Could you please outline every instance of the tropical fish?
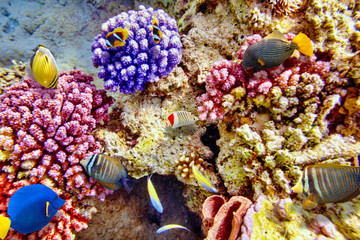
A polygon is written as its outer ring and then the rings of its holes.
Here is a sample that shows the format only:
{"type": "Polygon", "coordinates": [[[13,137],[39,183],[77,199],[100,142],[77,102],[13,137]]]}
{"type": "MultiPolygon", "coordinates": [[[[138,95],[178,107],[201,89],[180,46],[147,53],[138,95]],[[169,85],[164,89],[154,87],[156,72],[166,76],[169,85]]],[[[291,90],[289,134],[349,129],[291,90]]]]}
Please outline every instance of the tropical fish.
{"type": "Polygon", "coordinates": [[[6,236],[10,227],[15,230],[23,234],[28,234],[39,230],[48,224],[60,208],[64,205],[65,201],[58,196],[50,187],[40,184],[31,185],[25,186],[19,189],[10,197],[7,212],[10,217],[0,216],[0,238],[4,239],[6,236]]]}
{"type": "Polygon", "coordinates": [[[176,224],[170,224],[166,225],[160,228],[156,231],[157,234],[161,233],[170,229],[179,228],[184,229],[188,231],[190,231],[190,230],[183,226],[176,224]]]}
{"type": "Polygon", "coordinates": [[[59,74],[57,65],[55,60],[53,56],[49,50],[44,46],[40,44],[36,50],[30,61],[30,66],[32,78],[33,76],[37,82],[46,88],[55,89],[57,88],[59,74]]]}
{"type": "Polygon", "coordinates": [[[360,194],[360,167],[348,166],[344,166],[336,164],[319,164],[307,166],[298,182],[292,189],[294,193],[303,193],[307,197],[303,204],[303,209],[310,209],[315,207],[319,204],[326,203],[336,203],[348,201],[360,194]]]}
{"type": "Polygon", "coordinates": [[[153,38],[156,44],[158,44],[160,41],[162,37],[162,32],[159,27],[159,25],[157,19],[155,15],[155,14],[154,12],[153,19],[153,24],[152,28],[153,34],[153,38]]]}
{"type": "Polygon", "coordinates": [[[148,176],[147,181],[147,185],[150,198],[152,204],[155,209],[160,213],[164,212],[163,211],[163,207],[158,196],[154,187],[151,181],[151,176],[148,176]]]}
{"type": "Polygon", "coordinates": [[[123,166],[119,160],[110,156],[103,154],[97,153],[80,162],[80,163],[84,168],[87,174],[91,177],[95,179],[103,186],[111,190],[116,190],[120,189],[123,185],[128,193],[130,193],[131,189],[136,182],[136,181],[127,178],[128,176],[126,168],[123,166]]]}
{"type": "Polygon", "coordinates": [[[128,37],[128,30],[125,28],[118,27],[111,32],[106,35],[106,44],[107,48],[112,48],[116,47],[123,46],[125,45],[125,41],[128,37]]]}
{"type": "Polygon", "coordinates": [[[251,45],[246,49],[242,63],[242,67],[246,70],[257,70],[273,68],[278,66],[293,54],[295,49],[304,54],[309,56],[313,56],[313,47],[310,39],[304,34],[300,32],[290,43],[282,33],[276,30],[271,34],[262,40],[251,45]]]}
{"type": "MultiPolygon", "coordinates": [[[[200,119],[193,114],[194,113],[183,111],[177,111],[168,116],[168,119],[172,128],[175,128],[183,126],[192,124],[199,120],[200,119]]],[[[167,122],[167,126],[169,126],[169,125],[167,122]]]]}
{"type": "Polygon", "coordinates": [[[219,191],[214,187],[212,186],[209,180],[205,178],[194,164],[194,162],[191,162],[190,164],[192,167],[192,171],[194,176],[198,183],[204,187],[207,190],[214,193],[216,193],[219,191]]]}

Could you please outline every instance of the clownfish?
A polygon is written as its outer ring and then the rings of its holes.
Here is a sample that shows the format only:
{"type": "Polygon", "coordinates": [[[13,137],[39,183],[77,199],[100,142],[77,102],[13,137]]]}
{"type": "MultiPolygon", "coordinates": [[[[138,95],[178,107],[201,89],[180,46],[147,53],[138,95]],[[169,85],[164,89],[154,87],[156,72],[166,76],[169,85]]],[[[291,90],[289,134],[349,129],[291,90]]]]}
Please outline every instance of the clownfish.
{"type": "Polygon", "coordinates": [[[297,184],[292,189],[293,192],[298,193],[302,193],[307,197],[303,204],[303,209],[311,209],[322,203],[336,203],[348,201],[360,194],[360,167],[348,166],[344,166],[336,164],[318,164],[307,166],[305,169],[297,184]]]}
{"type": "Polygon", "coordinates": [[[131,189],[136,182],[136,181],[127,178],[128,176],[126,168],[124,167],[118,159],[109,156],[104,154],[96,153],[84,160],[83,159],[80,163],[84,168],[87,174],[91,177],[95,179],[103,186],[108,189],[112,190],[116,190],[120,189],[123,185],[128,193],[130,193],[131,189]]]}
{"type": "Polygon", "coordinates": [[[55,60],[53,56],[49,50],[44,46],[40,44],[31,58],[30,63],[31,74],[35,79],[38,83],[47,88],[54,89],[58,88],[57,87],[59,74],[57,65],[55,60]]]}
{"type": "Polygon", "coordinates": [[[163,207],[157,194],[153,184],[151,180],[151,176],[148,176],[147,181],[148,192],[149,194],[151,203],[156,210],[160,213],[164,212],[163,211],[163,207]]]}
{"type": "Polygon", "coordinates": [[[159,25],[157,19],[155,15],[155,12],[153,15],[153,27],[152,25],[153,37],[154,41],[157,45],[159,43],[162,37],[162,32],[159,27],[159,25]]]}
{"type": "Polygon", "coordinates": [[[111,32],[107,34],[105,38],[106,40],[106,47],[109,48],[120,47],[125,45],[125,41],[128,37],[128,30],[125,28],[118,27],[111,32]]]}
{"type": "Polygon", "coordinates": [[[29,234],[39,230],[46,226],[50,222],[57,212],[64,204],[65,200],[61,198],[50,188],[41,184],[27,185],[19,189],[10,197],[7,212],[9,218],[0,215],[0,238],[4,239],[6,236],[10,227],[22,234],[29,234]]]}
{"type": "Polygon", "coordinates": [[[251,45],[246,49],[242,63],[242,67],[246,70],[260,70],[272,68],[279,66],[283,62],[293,54],[295,50],[297,50],[304,54],[309,56],[313,56],[313,47],[310,39],[304,34],[300,32],[290,43],[282,33],[276,30],[271,34],[262,40],[251,45]]]}
{"type": "Polygon", "coordinates": [[[160,228],[156,231],[157,234],[161,233],[170,229],[178,228],[183,229],[189,231],[190,231],[190,230],[183,226],[176,224],[170,224],[166,225],[160,228]]]}
{"type": "MultiPolygon", "coordinates": [[[[169,115],[168,118],[170,125],[173,128],[175,128],[183,126],[192,124],[199,120],[200,119],[193,114],[194,113],[183,111],[178,111],[169,115]]],[[[169,126],[168,122],[167,125],[168,126],[169,126]]]]}
{"type": "Polygon", "coordinates": [[[205,178],[194,164],[194,162],[191,162],[190,165],[191,165],[193,174],[198,183],[202,186],[207,190],[214,193],[216,193],[219,191],[214,187],[212,186],[209,180],[205,178]]]}

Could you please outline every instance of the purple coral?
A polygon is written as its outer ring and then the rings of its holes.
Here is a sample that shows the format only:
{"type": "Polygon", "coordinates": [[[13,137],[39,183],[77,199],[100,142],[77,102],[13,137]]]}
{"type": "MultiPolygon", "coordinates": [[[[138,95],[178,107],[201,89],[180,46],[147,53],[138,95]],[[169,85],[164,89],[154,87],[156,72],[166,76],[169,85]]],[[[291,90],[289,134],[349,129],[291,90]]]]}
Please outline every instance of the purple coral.
{"type": "Polygon", "coordinates": [[[156,82],[162,77],[169,75],[173,68],[181,61],[182,53],[182,46],[176,21],[167,14],[164,10],[160,9],[154,11],[152,7],[147,9],[140,4],[138,11],[133,11],[123,12],[107,20],[102,26],[103,31],[96,36],[92,46],[92,51],[94,54],[92,58],[95,67],[103,66],[98,75],[100,78],[104,79],[104,85],[105,89],[115,92],[119,89],[119,91],[126,94],[145,89],[146,82],[156,82]],[[128,37],[125,41],[125,47],[107,48],[105,42],[106,34],[119,27],[127,28],[129,33],[128,37]],[[158,21],[162,33],[162,37],[160,43],[156,44],[153,39],[153,34],[152,30],[154,13],[158,21]]]}

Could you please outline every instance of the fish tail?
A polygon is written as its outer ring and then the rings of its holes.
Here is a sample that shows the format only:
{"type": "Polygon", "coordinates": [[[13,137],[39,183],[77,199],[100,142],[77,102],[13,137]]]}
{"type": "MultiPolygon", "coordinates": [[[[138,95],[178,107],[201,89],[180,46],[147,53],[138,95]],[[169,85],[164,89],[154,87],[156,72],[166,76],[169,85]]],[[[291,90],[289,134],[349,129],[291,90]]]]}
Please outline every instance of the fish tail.
{"type": "Polygon", "coordinates": [[[0,216],[0,237],[1,239],[5,239],[5,237],[6,237],[11,224],[11,222],[9,218],[8,217],[0,216]]]}
{"type": "Polygon", "coordinates": [[[303,33],[299,33],[292,41],[292,43],[295,43],[297,47],[298,50],[302,53],[308,56],[313,56],[313,48],[312,43],[308,36],[307,36],[303,33]]]}
{"type": "Polygon", "coordinates": [[[130,179],[122,179],[122,182],[128,194],[130,194],[131,191],[133,187],[137,182],[137,181],[130,179]]]}

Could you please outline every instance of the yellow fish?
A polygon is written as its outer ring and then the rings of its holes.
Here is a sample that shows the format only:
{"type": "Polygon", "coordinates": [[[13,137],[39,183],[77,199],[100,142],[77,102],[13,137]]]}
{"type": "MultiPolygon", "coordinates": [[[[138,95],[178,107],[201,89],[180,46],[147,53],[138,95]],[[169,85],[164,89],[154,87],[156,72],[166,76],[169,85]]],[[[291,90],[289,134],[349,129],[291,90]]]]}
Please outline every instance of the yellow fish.
{"type": "Polygon", "coordinates": [[[242,67],[246,70],[259,70],[273,68],[278,66],[293,54],[295,49],[304,54],[309,56],[313,56],[313,47],[310,39],[304,34],[300,32],[290,43],[280,31],[274,31],[274,32],[262,40],[251,45],[246,49],[242,63],[242,67]]]}
{"type": "Polygon", "coordinates": [[[189,231],[190,231],[190,230],[183,226],[176,224],[170,224],[166,225],[160,228],[156,231],[157,234],[161,233],[170,229],[178,228],[183,229],[189,231]]]}
{"type": "Polygon", "coordinates": [[[49,50],[44,46],[40,44],[32,57],[30,61],[30,68],[33,75],[36,81],[46,88],[55,89],[57,88],[59,74],[56,62],[53,56],[49,50]]]}
{"type": "Polygon", "coordinates": [[[159,25],[157,19],[155,15],[155,14],[154,12],[153,19],[153,24],[152,28],[153,34],[153,38],[156,44],[158,44],[160,41],[162,37],[162,32],[159,27],[159,25]]]}
{"type": "Polygon", "coordinates": [[[360,194],[360,167],[349,166],[345,166],[337,164],[319,164],[315,165],[311,165],[306,167],[301,176],[297,184],[291,189],[296,193],[302,193],[307,197],[303,204],[303,209],[311,209],[322,203],[335,203],[348,201],[360,194]]]}
{"type": "Polygon", "coordinates": [[[128,30],[125,28],[118,27],[111,32],[106,35],[106,44],[107,48],[112,48],[116,47],[123,46],[125,45],[125,41],[128,37],[128,30]]]}
{"type": "Polygon", "coordinates": [[[151,176],[148,176],[147,181],[147,185],[150,198],[152,204],[155,209],[160,213],[164,212],[163,211],[163,207],[157,194],[153,184],[152,184],[151,180],[151,176]]]}
{"type": "Polygon", "coordinates": [[[195,178],[200,185],[201,185],[207,190],[214,193],[216,193],[219,191],[214,187],[212,186],[208,179],[205,178],[194,164],[194,162],[193,161],[190,165],[192,166],[192,170],[195,178]]]}

